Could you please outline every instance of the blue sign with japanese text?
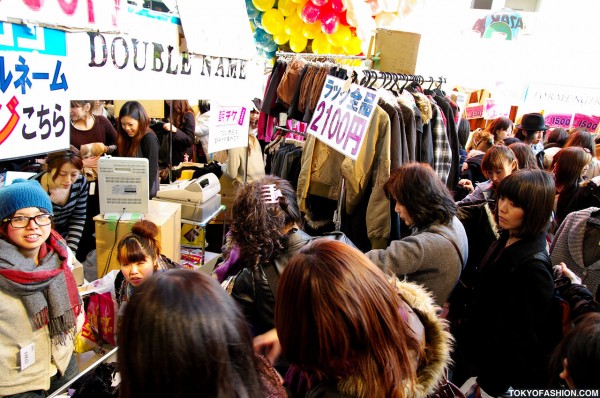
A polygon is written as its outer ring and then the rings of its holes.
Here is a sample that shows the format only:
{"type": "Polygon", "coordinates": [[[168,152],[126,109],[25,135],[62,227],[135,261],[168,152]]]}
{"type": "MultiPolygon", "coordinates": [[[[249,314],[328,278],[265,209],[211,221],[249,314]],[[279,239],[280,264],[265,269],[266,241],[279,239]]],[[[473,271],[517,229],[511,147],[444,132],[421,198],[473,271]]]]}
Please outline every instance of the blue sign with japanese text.
{"type": "Polygon", "coordinates": [[[37,28],[29,39],[23,27],[3,22],[1,35],[5,48],[0,58],[0,159],[9,159],[38,154],[44,154],[69,147],[69,102],[67,93],[69,89],[68,72],[65,63],[64,38],[52,44],[49,43],[50,38],[61,36],[50,33],[50,29],[37,28]]]}
{"type": "Polygon", "coordinates": [[[327,76],[311,121],[308,126],[307,131],[326,144],[354,160],[357,158],[375,107],[376,107],[379,97],[376,91],[352,83],[348,89],[346,81],[332,76],[327,76]]]}

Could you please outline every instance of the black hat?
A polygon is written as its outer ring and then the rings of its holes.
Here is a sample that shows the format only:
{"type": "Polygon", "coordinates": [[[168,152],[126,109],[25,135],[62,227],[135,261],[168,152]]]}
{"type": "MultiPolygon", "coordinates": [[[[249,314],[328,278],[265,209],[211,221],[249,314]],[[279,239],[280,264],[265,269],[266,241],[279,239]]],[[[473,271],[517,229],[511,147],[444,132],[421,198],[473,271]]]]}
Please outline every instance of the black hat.
{"type": "Polygon", "coordinates": [[[550,126],[545,125],[544,116],[539,113],[530,113],[523,115],[520,124],[516,125],[515,128],[528,131],[532,131],[547,130],[550,126]]]}

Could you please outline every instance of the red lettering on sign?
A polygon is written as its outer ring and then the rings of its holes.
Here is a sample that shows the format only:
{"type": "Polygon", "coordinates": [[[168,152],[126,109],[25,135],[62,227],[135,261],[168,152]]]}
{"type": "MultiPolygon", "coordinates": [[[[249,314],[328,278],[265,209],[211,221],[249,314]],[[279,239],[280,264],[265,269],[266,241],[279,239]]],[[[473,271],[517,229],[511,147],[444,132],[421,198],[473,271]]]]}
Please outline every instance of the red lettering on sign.
{"type": "Polygon", "coordinates": [[[77,7],[78,1],[79,0],[73,0],[69,1],[63,0],[58,0],[58,2],[62,10],[68,15],[73,15],[77,7]]]}
{"type": "Polygon", "coordinates": [[[23,0],[24,4],[30,8],[35,11],[39,11],[43,5],[44,1],[45,0],[23,0]]]}

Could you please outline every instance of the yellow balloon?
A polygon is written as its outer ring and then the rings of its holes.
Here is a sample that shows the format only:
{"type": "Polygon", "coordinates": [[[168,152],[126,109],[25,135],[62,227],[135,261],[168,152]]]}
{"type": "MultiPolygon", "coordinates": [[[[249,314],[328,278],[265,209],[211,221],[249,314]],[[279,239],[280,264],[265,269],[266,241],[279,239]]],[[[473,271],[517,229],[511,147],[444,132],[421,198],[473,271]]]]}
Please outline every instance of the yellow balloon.
{"type": "Polygon", "coordinates": [[[301,18],[302,11],[304,7],[304,6],[307,2],[311,0],[300,0],[299,4],[298,2],[297,5],[296,12],[297,16],[301,18]]]}
{"type": "Polygon", "coordinates": [[[278,45],[282,45],[288,42],[290,38],[291,37],[287,34],[282,30],[282,31],[277,34],[275,34],[273,35],[273,39],[278,45]]]}
{"type": "Polygon", "coordinates": [[[297,33],[301,33],[302,27],[304,23],[300,18],[300,17],[295,14],[288,16],[284,21],[283,29],[285,33],[291,36],[297,33]]]}
{"type": "Polygon", "coordinates": [[[351,55],[357,55],[361,53],[361,40],[356,36],[351,36],[349,40],[345,43],[343,47],[346,54],[351,55]]]}
{"type": "Polygon", "coordinates": [[[282,31],[284,23],[284,18],[281,12],[277,9],[272,8],[266,11],[262,16],[262,20],[261,20],[263,28],[266,32],[272,34],[276,34],[282,31]]]}
{"type": "Polygon", "coordinates": [[[312,44],[312,49],[313,53],[318,54],[330,54],[331,48],[331,46],[325,35],[326,34],[320,33],[313,39],[312,44]]]}
{"type": "Polygon", "coordinates": [[[305,4],[307,0],[291,0],[291,2],[298,4],[303,4],[301,5],[305,4]]]}
{"type": "Polygon", "coordinates": [[[350,38],[351,35],[352,37],[352,32],[350,32],[350,28],[345,25],[340,24],[340,25],[337,30],[333,34],[329,35],[329,40],[333,39],[333,43],[330,44],[340,47],[338,46],[343,46],[350,38]]]}
{"type": "Polygon", "coordinates": [[[275,3],[275,0],[252,0],[252,2],[256,9],[263,12],[272,8],[275,3]]]}
{"type": "Polygon", "coordinates": [[[301,34],[296,34],[291,36],[290,37],[289,44],[292,51],[298,53],[304,51],[307,45],[307,39],[301,34]]]}
{"type": "Polygon", "coordinates": [[[290,16],[296,12],[297,5],[291,0],[279,0],[278,5],[278,7],[277,7],[284,17],[290,16]]]}
{"type": "Polygon", "coordinates": [[[302,28],[302,35],[308,39],[313,39],[320,33],[321,29],[321,23],[317,21],[311,24],[304,24],[302,28]]]}
{"type": "Polygon", "coordinates": [[[345,54],[343,48],[341,47],[336,46],[332,46],[330,52],[331,50],[331,54],[345,54]]]}

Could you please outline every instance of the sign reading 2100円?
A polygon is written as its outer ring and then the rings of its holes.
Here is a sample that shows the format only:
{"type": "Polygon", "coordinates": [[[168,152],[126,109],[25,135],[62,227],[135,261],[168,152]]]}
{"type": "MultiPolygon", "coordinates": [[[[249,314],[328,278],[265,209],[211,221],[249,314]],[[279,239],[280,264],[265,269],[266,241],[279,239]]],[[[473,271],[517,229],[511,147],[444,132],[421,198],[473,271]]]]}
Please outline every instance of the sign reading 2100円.
{"type": "Polygon", "coordinates": [[[347,81],[331,76],[327,76],[312,118],[306,131],[329,146],[356,161],[379,97],[376,91],[355,84],[351,84],[349,89],[343,90],[347,81]]]}

